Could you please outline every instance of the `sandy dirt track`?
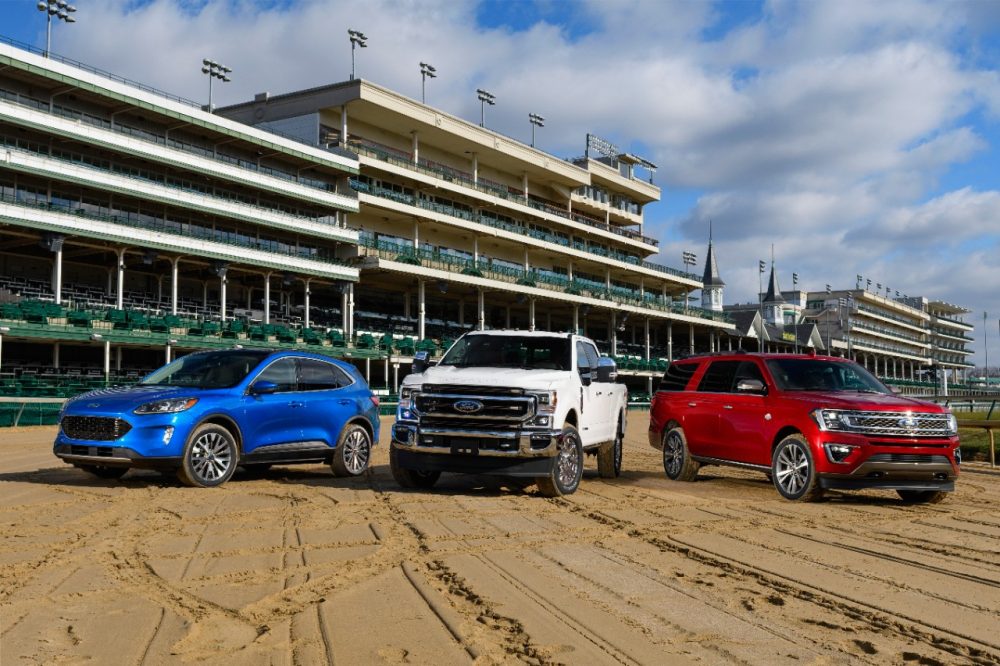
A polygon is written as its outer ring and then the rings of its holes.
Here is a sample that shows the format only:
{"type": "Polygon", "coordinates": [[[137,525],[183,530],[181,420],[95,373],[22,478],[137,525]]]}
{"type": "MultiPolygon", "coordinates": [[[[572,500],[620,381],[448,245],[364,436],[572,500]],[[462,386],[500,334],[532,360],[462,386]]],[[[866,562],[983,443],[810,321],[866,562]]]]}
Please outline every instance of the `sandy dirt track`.
{"type": "Polygon", "coordinates": [[[430,664],[555,663],[588,664],[783,663],[810,664],[1000,664],[1000,473],[969,464],[955,493],[943,504],[911,508],[886,491],[836,495],[821,504],[797,504],[781,500],[761,474],[707,467],[694,484],[668,482],[658,453],[646,444],[647,415],[630,416],[622,478],[599,480],[592,457],[579,492],[565,499],[544,499],[535,490],[482,477],[445,476],[433,492],[402,492],[393,482],[387,465],[387,421],[370,475],[354,480],[336,479],[322,466],[274,468],[262,477],[238,476],[218,490],[188,489],[154,472],[131,472],[121,481],[100,481],[57,461],[50,453],[53,427],[0,432],[0,664],[430,664]]]}

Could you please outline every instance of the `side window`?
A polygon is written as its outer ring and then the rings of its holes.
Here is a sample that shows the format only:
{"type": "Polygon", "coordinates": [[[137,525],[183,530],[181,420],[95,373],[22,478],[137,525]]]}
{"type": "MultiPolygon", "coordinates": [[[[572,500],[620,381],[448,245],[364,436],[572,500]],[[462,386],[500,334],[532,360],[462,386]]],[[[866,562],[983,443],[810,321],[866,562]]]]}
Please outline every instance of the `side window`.
{"type": "MultiPolygon", "coordinates": [[[[744,361],[740,363],[735,376],[735,382],[747,379],[756,379],[766,384],[766,383],[758,365],[752,361],[744,361]]],[[[735,383],[733,385],[735,388],[735,383]]]]}
{"type": "Polygon", "coordinates": [[[700,392],[711,392],[718,393],[731,392],[733,389],[735,376],[742,361],[714,361],[710,365],[702,377],[697,390],[700,392]]]}
{"type": "Polygon", "coordinates": [[[296,378],[297,364],[296,359],[290,358],[283,358],[271,364],[259,375],[255,381],[267,381],[275,383],[278,387],[277,392],[287,392],[297,390],[297,383],[296,378]]]}
{"type": "Polygon", "coordinates": [[[588,353],[587,345],[579,340],[576,344],[577,362],[577,369],[581,374],[590,372],[594,366],[596,368],[596,361],[592,365],[588,353]]]}
{"type": "Polygon", "coordinates": [[[589,344],[584,344],[584,347],[591,370],[596,370],[599,364],[599,360],[600,356],[595,347],[589,344]]]}
{"type": "Polygon", "coordinates": [[[696,361],[687,363],[673,363],[669,365],[659,386],[659,391],[684,391],[699,365],[696,361]]]}
{"type": "Polygon", "coordinates": [[[330,390],[340,388],[351,382],[342,371],[331,363],[310,359],[300,359],[299,389],[303,391],[330,390]]]}

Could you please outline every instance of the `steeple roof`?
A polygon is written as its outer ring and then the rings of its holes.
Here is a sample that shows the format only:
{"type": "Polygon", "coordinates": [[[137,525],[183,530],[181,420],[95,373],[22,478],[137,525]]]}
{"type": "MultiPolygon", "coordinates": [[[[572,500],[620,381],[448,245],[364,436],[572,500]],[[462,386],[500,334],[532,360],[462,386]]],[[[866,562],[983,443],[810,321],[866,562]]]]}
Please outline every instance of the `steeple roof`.
{"type": "Polygon", "coordinates": [[[704,273],[702,281],[705,287],[724,287],[725,284],[720,275],[713,247],[711,226],[710,222],[710,235],[704,273]]]}
{"type": "Polygon", "coordinates": [[[772,263],[768,289],[763,301],[765,303],[784,303],[785,301],[781,295],[781,290],[778,283],[776,272],[773,261],[772,263]]]}

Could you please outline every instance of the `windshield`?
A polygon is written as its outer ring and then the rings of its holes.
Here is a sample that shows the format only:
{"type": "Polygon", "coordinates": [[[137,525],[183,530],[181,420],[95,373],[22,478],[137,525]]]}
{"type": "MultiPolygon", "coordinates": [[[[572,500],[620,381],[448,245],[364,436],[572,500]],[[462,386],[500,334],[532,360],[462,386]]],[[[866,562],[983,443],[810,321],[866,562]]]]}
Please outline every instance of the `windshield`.
{"type": "Polygon", "coordinates": [[[571,369],[571,351],[569,337],[514,336],[510,335],[467,335],[457,341],[439,364],[443,366],[468,367],[501,367],[531,369],[546,369],[567,371],[571,369]]]}
{"type": "Polygon", "coordinates": [[[813,359],[790,358],[788,359],[769,359],[765,362],[780,390],[791,391],[858,392],[888,394],[892,392],[865,369],[856,363],[847,361],[829,361],[813,359]]]}
{"type": "Polygon", "coordinates": [[[140,385],[167,386],[179,386],[206,389],[229,388],[238,384],[270,353],[265,351],[221,351],[219,352],[196,353],[184,356],[157,370],[142,380],[140,385]]]}

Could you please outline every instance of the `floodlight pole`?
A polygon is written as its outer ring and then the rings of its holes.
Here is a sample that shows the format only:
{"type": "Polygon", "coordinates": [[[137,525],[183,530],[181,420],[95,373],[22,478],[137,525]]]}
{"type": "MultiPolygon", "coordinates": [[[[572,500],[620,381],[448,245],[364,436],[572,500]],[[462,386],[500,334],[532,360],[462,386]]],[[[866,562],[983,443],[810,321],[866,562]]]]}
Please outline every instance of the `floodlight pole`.
{"type": "Polygon", "coordinates": [[[43,54],[45,58],[50,58],[52,17],[54,15],[59,19],[67,23],[73,23],[77,20],[71,15],[77,11],[75,6],[69,4],[64,0],[39,0],[36,6],[37,9],[46,13],[47,26],[46,29],[46,46],[43,54]]]}
{"type": "Polygon", "coordinates": [[[426,104],[426,98],[425,94],[426,90],[426,78],[436,78],[436,68],[427,63],[421,62],[420,65],[420,69],[422,78],[421,93],[421,103],[426,104]]]}
{"type": "Polygon", "coordinates": [[[367,37],[362,32],[348,28],[348,32],[351,44],[351,74],[350,79],[355,80],[355,47],[367,48],[367,37]]]}

